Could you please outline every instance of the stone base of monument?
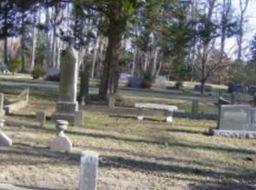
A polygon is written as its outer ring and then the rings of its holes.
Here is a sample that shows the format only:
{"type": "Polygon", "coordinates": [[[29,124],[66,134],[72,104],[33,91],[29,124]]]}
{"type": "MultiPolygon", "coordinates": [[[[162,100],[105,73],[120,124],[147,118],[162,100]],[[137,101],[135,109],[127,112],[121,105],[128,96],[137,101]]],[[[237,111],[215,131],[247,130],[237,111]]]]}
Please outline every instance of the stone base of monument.
{"type": "Polygon", "coordinates": [[[215,129],[211,129],[210,132],[212,134],[218,136],[232,137],[239,138],[256,138],[256,131],[249,131],[233,130],[225,130],[215,129]]]}
{"type": "Polygon", "coordinates": [[[76,125],[81,126],[83,123],[83,116],[81,113],[81,111],[78,111],[78,103],[76,102],[58,102],[56,106],[56,111],[52,116],[52,120],[55,121],[60,120],[64,120],[68,121],[71,125],[76,125]]]}

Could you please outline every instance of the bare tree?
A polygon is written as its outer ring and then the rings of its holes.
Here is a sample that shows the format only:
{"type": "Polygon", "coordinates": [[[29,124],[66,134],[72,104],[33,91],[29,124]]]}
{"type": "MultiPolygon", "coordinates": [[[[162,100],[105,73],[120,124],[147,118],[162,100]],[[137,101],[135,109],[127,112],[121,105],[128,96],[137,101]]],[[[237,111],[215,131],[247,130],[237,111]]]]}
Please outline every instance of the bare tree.
{"type": "Polygon", "coordinates": [[[208,74],[206,69],[206,65],[208,60],[208,56],[212,48],[211,43],[212,43],[212,39],[216,36],[212,36],[212,20],[213,12],[215,8],[216,0],[209,0],[207,3],[207,8],[205,16],[203,17],[204,19],[203,23],[204,27],[204,34],[207,34],[206,36],[204,35],[203,36],[200,43],[202,44],[200,46],[202,47],[200,51],[198,51],[200,55],[199,58],[201,59],[199,60],[201,67],[201,75],[200,79],[201,85],[201,92],[202,96],[204,94],[204,90],[205,84],[208,78],[208,74]]]}
{"type": "Polygon", "coordinates": [[[242,52],[243,44],[244,30],[245,18],[245,14],[247,10],[249,3],[250,0],[239,0],[239,12],[240,10],[238,25],[239,29],[238,27],[237,43],[238,47],[237,55],[237,59],[240,60],[242,59],[242,52]]]}

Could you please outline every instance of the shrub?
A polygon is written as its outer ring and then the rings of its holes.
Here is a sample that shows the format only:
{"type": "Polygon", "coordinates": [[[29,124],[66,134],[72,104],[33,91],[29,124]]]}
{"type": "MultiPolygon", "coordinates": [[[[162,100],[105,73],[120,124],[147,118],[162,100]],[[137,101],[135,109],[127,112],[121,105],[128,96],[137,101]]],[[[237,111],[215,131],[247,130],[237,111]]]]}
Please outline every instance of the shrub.
{"type": "Polygon", "coordinates": [[[151,88],[152,84],[153,77],[152,76],[150,72],[148,71],[147,70],[144,74],[144,79],[142,83],[142,88],[151,88]]]}
{"type": "Polygon", "coordinates": [[[34,80],[35,79],[39,79],[39,78],[44,76],[45,74],[45,73],[44,69],[40,66],[36,66],[32,72],[31,74],[34,80]]]}
{"type": "Polygon", "coordinates": [[[18,59],[14,59],[10,60],[9,64],[9,68],[10,70],[13,74],[17,72],[21,69],[22,61],[18,59]]]}
{"type": "Polygon", "coordinates": [[[183,82],[179,81],[177,81],[174,86],[174,88],[180,90],[183,86],[183,82]]]}

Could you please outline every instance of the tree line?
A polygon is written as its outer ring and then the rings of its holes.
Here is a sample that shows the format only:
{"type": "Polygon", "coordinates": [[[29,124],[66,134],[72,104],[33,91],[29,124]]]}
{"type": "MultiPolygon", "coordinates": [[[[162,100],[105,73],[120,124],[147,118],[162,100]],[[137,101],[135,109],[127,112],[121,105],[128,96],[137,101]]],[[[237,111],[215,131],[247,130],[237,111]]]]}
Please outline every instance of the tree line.
{"type": "Polygon", "coordinates": [[[87,77],[81,77],[83,85],[89,77],[100,79],[99,96],[105,100],[108,96],[116,93],[120,73],[125,72],[152,81],[159,75],[166,75],[171,79],[179,81],[188,80],[196,80],[201,82],[202,95],[206,81],[212,81],[216,83],[224,83],[232,78],[232,73],[235,73],[233,61],[228,57],[226,45],[227,38],[235,38],[237,43],[237,62],[243,62],[243,46],[246,20],[245,15],[250,0],[239,0],[239,10],[235,10],[231,0],[110,0],[2,0],[0,4],[0,38],[3,42],[3,56],[2,62],[7,65],[12,65],[13,60],[21,60],[21,72],[31,72],[42,69],[59,68],[61,52],[66,46],[66,38],[74,37],[75,42],[74,46],[78,52],[82,75],[87,77]],[[16,37],[17,42],[11,43],[11,37],[16,37]]]}

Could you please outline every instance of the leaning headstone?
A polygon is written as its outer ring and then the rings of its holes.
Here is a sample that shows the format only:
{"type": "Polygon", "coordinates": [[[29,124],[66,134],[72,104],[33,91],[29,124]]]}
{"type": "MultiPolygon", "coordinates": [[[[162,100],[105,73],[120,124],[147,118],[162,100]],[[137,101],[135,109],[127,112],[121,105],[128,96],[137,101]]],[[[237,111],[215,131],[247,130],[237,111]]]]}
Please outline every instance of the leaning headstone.
{"type": "Polygon", "coordinates": [[[79,186],[79,190],[96,190],[97,188],[97,181],[98,163],[98,154],[94,152],[92,152],[86,151],[88,152],[83,152],[80,163],[80,175],[79,186]]]}
{"type": "Polygon", "coordinates": [[[1,119],[0,122],[0,146],[10,146],[12,145],[12,141],[4,132],[3,133],[1,129],[4,127],[5,120],[1,119]]]}
{"type": "Polygon", "coordinates": [[[44,127],[45,125],[46,120],[46,116],[45,112],[41,111],[40,111],[36,113],[36,118],[39,122],[40,123],[40,127],[44,127]]]}
{"type": "Polygon", "coordinates": [[[4,94],[0,93],[0,116],[3,116],[5,112],[4,109],[4,94]]]}
{"type": "Polygon", "coordinates": [[[56,123],[57,136],[56,137],[50,145],[50,149],[56,151],[63,151],[70,152],[72,149],[72,143],[70,139],[64,134],[64,130],[66,130],[68,126],[68,122],[63,120],[57,120],[56,123]]]}
{"type": "Polygon", "coordinates": [[[222,105],[220,112],[220,116],[217,129],[214,129],[213,132],[214,134],[219,135],[238,137],[256,137],[256,109],[248,105],[224,105],[223,107],[222,105]]]}
{"type": "Polygon", "coordinates": [[[75,49],[73,48],[71,42],[69,46],[66,50],[65,49],[62,53],[61,60],[61,71],[60,75],[59,94],[59,99],[57,103],[56,110],[52,117],[53,120],[65,120],[69,121],[70,124],[74,124],[75,118],[75,114],[77,113],[78,109],[77,95],[78,73],[78,67],[77,54],[75,49]]]}

